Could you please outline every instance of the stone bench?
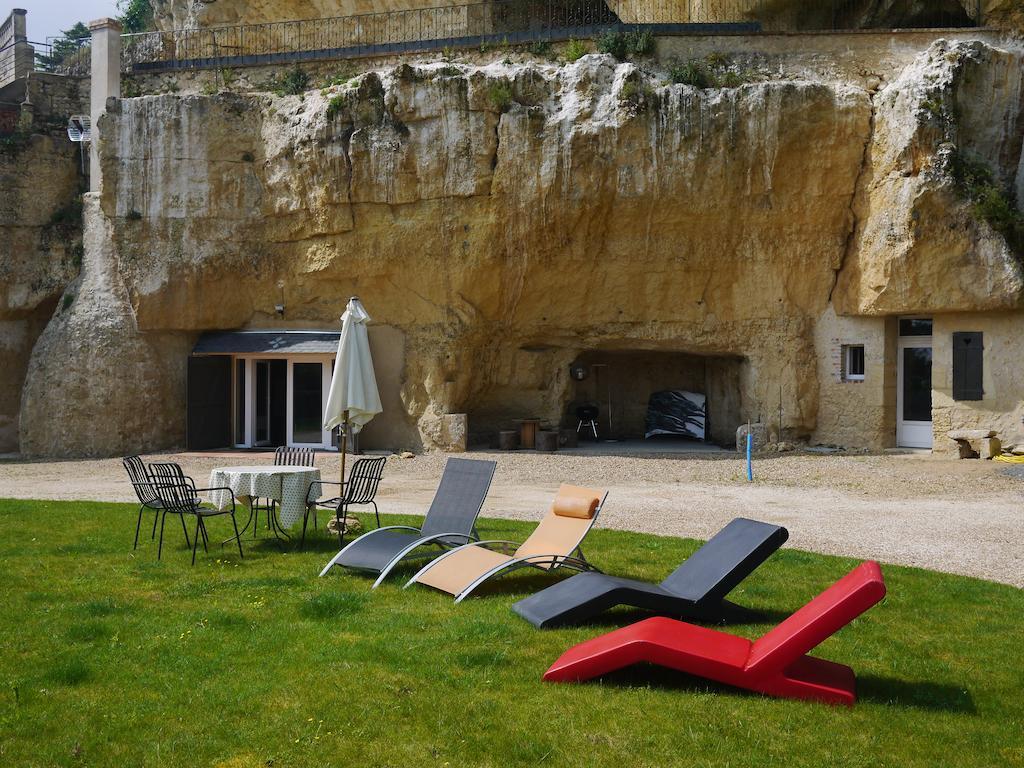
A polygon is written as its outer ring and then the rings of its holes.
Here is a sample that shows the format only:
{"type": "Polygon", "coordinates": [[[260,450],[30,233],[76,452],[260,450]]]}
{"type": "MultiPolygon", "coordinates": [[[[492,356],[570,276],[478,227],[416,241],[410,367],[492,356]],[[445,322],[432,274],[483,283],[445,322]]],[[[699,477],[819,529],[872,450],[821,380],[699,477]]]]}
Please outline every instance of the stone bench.
{"type": "Polygon", "coordinates": [[[997,436],[996,431],[992,430],[978,429],[974,430],[953,430],[948,432],[947,436],[956,442],[959,450],[960,459],[973,458],[991,459],[1001,453],[1002,449],[1001,442],[997,436]]]}

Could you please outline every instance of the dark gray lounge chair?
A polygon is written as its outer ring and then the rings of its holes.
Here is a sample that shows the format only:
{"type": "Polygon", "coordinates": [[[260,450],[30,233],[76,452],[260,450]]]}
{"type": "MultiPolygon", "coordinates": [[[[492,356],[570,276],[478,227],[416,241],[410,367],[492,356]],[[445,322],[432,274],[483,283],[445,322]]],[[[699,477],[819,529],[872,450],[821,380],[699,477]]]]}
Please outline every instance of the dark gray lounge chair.
{"type": "Polygon", "coordinates": [[[719,621],[733,607],[724,600],[725,596],[781,546],[789,538],[786,528],[743,518],[736,518],[694,553],[659,585],[592,572],[574,575],[514,604],[511,609],[528,621],[540,628],[582,622],[618,605],[626,605],[654,611],[660,614],[719,621]]]}
{"type": "Polygon", "coordinates": [[[421,528],[406,526],[385,526],[366,533],[343,548],[321,571],[320,576],[324,576],[334,565],[380,573],[372,587],[378,586],[398,563],[409,556],[433,557],[445,550],[477,539],[475,532],[475,522],[489,489],[496,463],[489,461],[449,458],[446,464],[442,478],[421,528]],[[441,548],[413,555],[414,551],[429,544],[441,548]]]}

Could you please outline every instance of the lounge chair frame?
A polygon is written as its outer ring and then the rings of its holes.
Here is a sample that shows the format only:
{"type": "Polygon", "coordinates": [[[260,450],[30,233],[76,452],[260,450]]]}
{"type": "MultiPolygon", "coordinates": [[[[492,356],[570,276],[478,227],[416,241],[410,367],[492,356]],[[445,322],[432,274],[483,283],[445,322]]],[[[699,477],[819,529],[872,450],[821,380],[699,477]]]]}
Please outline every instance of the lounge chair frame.
{"type": "Polygon", "coordinates": [[[756,641],[664,617],[652,617],[586,641],[567,650],[544,674],[544,681],[575,682],[592,679],[644,661],[765,695],[852,706],[856,700],[856,676],[849,666],[808,655],[816,647],[884,599],[886,589],[881,570],[876,561],[863,562],[756,641]]]}
{"type": "Polygon", "coordinates": [[[789,537],[784,527],[745,518],[735,518],[710,539],[659,583],[609,576],[576,576],[553,585],[514,604],[512,610],[538,628],[584,622],[617,605],[627,605],[661,614],[718,622],[729,616],[743,614],[743,609],[725,600],[725,596],[774,553],[789,537]]]}
{"type": "MultiPolygon", "coordinates": [[[[589,571],[600,572],[600,570],[587,561],[582,550],[582,543],[593,527],[606,502],[608,492],[604,492],[599,504],[569,555],[534,555],[515,558],[495,566],[477,578],[455,596],[455,602],[460,603],[478,587],[493,577],[527,567],[532,567],[548,571],[562,567],[581,572],[589,571]]],[[[406,589],[417,582],[420,576],[437,563],[468,547],[498,545],[504,545],[513,551],[523,544],[507,540],[486,540],[472,542],[456,547],[433,559],[416,573],[402,588],[406,589]]]]}
{"type": "MultiPolygon", "coordinates": [[[[427,546],[438,546],[445,550],[452,549],[451,541],[475,541],[479,539],[474,521],[470,534],[463,531],[435,533],[417,537],[413,539],[394,554],[380,569],[364,567],[342,563],[345,553],[368,538],[389,531],[403,530],[421,534],[422,528],[404,525],[395,525],[379,527],[355,539],[341,549],[322,569],[319,576],[325,576],[332,567],[339,564],[350,569],[379,573],[371,588],[377,588],[396,566],[404,560],[410,559],[433,558],[437,551],[431,550],[417,555],[413,554],[414,550],[427,546]]],[[[471,461],[491,464],[491,474],[481,497],[480,504],[476,511],[477,516],[482,508],[493,479],[495,463],[461,459],[458,461],[471,461]]]]}

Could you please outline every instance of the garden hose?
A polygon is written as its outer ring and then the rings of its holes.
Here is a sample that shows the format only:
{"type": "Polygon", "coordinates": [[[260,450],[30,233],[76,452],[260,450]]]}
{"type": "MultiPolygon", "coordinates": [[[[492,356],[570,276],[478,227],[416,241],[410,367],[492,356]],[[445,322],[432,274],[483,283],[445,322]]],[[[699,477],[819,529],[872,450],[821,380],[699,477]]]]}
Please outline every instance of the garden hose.
{"type": "Polygon", "coordinates": [[[1024,464],[1024,455],[1003,454],[993,457],[993,460],[1006,463],[1017,464],[1024,464]]]}

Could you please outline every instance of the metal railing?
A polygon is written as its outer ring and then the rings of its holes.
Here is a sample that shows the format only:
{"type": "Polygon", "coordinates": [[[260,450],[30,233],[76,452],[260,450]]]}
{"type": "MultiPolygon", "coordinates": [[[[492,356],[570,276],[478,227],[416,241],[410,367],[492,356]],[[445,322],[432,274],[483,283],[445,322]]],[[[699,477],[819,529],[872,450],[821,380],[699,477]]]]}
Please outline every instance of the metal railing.
{"type": "Polygon", "coordinates": [[[0,48],[0,85],[8,83],[31,72],[38,71],[69,75],[88,75],[90,67],[89,45],[90,38],[77,39],[63,38],[47,38],[46,42],[19,40],[0,48]]]}
{"type": "MultiPolygon", "coordinates": [[[[771,12],[769,0],[491,0],[484,2],[328,18],[215,27],[199,29],[129,34],[123,36],[123,67],[128,71],[226,67],[342,58],[469,47],[490,43],[523,43],[595,36],[612,27],[645,28],[657,34],[683,34],[748,33],[761,31],[850,30],[890,26],[884,19],[865,17],[863,0],[823,0],[796,14],[782,15],[771,12]]],[[[918,19],[914,26],[953,27],[979,26],[981,17],[981,0],[971,0],[978,5],[974,13],[939,10],[918,19]]]]}

